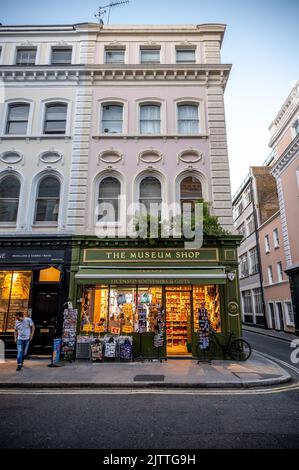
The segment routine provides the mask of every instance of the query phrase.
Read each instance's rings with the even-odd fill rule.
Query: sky
[[[249,166],[262,164],[271,152],[268,146],[270,136],[268,128],[284,102],[299,76],[299,55],[298,51],[299,37],[299,0],[148,0],[130,0],[129,5],[113,8],[110,24],[182,24],[221,23],[227,24],[227,30],[222,49],[222,62],[234,64],[225,93],[227,127],[232,186],[232,193],[236,191],[248,172]],[[0,0],[0,23],[5,24],[67,24],[96,21],[94,14],[98,6],[107,4],[111,0],[52,0],[48,2],[39,0]]]

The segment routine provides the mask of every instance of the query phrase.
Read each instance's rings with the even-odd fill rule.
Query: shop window
[[[58,219],[60,198],[60,182],[56,177],[52,176],[48,176],[43,178],[40,182],[38,186],[38,190],[36,204],[35,219],[35,223],[41,223],[45,222],[50,223],[57,223]]]
[[[160,181],[155,177],[144,177],[140,184],[140,188],[139,201],[146,209],[149,214],[154,214],[154,212],[159,213],[161,209],[162,197],[162,190]]]
[[[17,177],[13,176],[6,176],[1,180],[0,185],[0,222],[16,223],[17,218],[19,202],[20,187],[20,183]]]
[[[193,293],[194,322],[194,331],[198,332],[199,326],[199,313],[202,308],[206,309],[208,313],[208,316],[211,326],[216,333],[221,333],[221,325],[220,302],[219,287],[215,285],[209,285],[207,286],[194,286]]]
[[[194,213],[195,209],[195,205],[202,197],[202,186],[200,181],[195,177],[190,176],[185,178],[181,181],[180,188],[180,199],[182,212],[190,212]]]
[[[45,119],[44,126],[44,134],[66,134],[67,110],[67,104],[63,103],[51,103],[46,105]]]
[[[27,131],[29,115],[30,105],[23,103],[13,103],[8,106],[8,112],[6,126],[6,134],[15,135],[26,135]]]
[[[13,332],[15,327],[15,316],[16,312],[23,312],[25,316],[28,312],[31,278],[31,272],[27,271],[18,272],[14,271],[0,271],[0,332]]]
[[[106,177],[100,182],[99,187],[98,206],[98,221],[107,222],[118,222],[120,217],[120,211],[119,213],[120,205],[121,183],[117,178],[113,177]]]
[[[84,291],[83,296],[81,316],[81,332],[86,333],[106,333],[108,324],[108,287],[94,287],[96,288],[91,288]]]
[[[61,274],[61,272],[57,269],[53,267],[51,267],[46,269],[40,270],[39,275],[39,282],[56,282],[56,283],[60,282]]]
[[[123,105],[107,105],[102,105],[102,127],[101,132],[107,134],[121,134],[123,130]]]
[[[178,107],[178,133],[183,134],[192,135],[200,133],[199,118],[199,105],[183,104],[179,104]]]

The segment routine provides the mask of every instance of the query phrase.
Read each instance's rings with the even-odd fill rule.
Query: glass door
[[[178,286],[172,288],[166,287],[166,325],[167,347],[167,355],[187,355],[191,354],[191,289],[188,287],[182,287]]]

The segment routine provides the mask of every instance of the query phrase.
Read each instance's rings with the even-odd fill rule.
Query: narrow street
[[[298,376],[294,369],[288,369],[294,380],[290,384],[246,390],[84,390],[0,390],[0,448],[42,448],[145,449],[266,448],[299,448],[299,391]],[[289,351],[288,343],[253,333],[246,333],[247,338],[255,349],[287,362]]]

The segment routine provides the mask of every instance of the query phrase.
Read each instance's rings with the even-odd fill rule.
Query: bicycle
[[[221,343],[217,334],[212,330],[210,334],[209,340],[209,347],[207,348],[207,352],[210,360],[215,358],[218,350],[220,349],[222,353],[223,357],[229,356],[233,360],[245,362],[251,356],[252,350],[250,344],[244,339],[239,337],[235,337],[234,333],[229,333],[224,344]],[[200,343],[198,342],[196,353],[198,358],[198,364],[204,350],[200,349]]]

